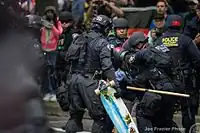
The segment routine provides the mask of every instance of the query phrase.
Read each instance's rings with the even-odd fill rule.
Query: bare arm
[[[116,4],[113,2],[108,2],[104,0],[104,4],[109,7],[110,7],[113,13],[114,13],[119,17],[123,17],[124,16],[124,12],[121,10],[123,9],[121,9],[114,5]]]
[[[93,16],[93,10],[95,5],[94,5],[93,1],[90,1],[89,5],[90,5],[87,11],[88,17],[88,18],[92,18]]]

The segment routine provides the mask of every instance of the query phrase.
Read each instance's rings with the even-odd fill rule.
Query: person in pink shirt
[[[47,65],[48,66],[46,72],[47,75],[44,78],[44,84],[43,88],[46,94],[44,98],[44,100],[46,100],[55,101],[56,99],[55,93],[54,93],[56,88],[57,88],[56,84],[55,73],[55,69],[57,53],[56,51],[57,49],[60,36],[62,34],[63,30],[61,22],[59,21],[57,16],[55,7],[51,6],[47,6],[45,10],[45,14],[44,18],[47,22],[44,23],[44,27],[42,27],[41,32],[41,47],[45,54]]]
[[[59,22],[56,14],[56,10],[55,7],[51,6],[48,6],[45,11],[45,14],[44,19],[50,22],[50,24],[45,27],[44,26],[41,30],[41,39],[42,49],[47,52],[55,51],[57,48],[58,43],[60,35],[62,34],[63,30],[61,22],[60,21]]]

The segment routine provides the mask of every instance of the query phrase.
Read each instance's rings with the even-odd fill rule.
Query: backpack
[[[71,45],[69,47],[66,54],[65,58],[67,62],[67,63],[76,64],[78,63],[79,65],[83,66],[86,61],[85,59],[87,51],[88,41],[88,37],[86,32],[84,32],[73,40]]]

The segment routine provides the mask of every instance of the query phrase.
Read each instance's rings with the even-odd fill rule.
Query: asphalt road
[[[64,112],[62,111],[57,103],[45,103],[46,114],[47,114],[49,121],[49,125],[56,130],[56,133],[64,133],[64,130],[61,130],[61,129],[66,123],[69,118],[69,114],[68,112]],[[93,122],[90,118],[87,112],[86,112],[84,116],[83,123],[85,132],[81,132],[84,133],[89,133],[87,132],[91,131],[92,122]],[[184,130],[181,125],[181,117],[180,113],[174,115],[174,119],[180,128],[180,130],[184,131]],[[199,114],[196,118],[197,123],[200,123],[200,117]],[[200,115],[200,110],[199,113]]]

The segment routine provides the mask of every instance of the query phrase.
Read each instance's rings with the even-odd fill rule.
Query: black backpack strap
[[[81,47],[80,51],[79,60],[78,61],[80,65],[84,64],[85,63],[85,59],[87,52],[87,47],[89,42],[88,41],[88,37],[84,32],[83,37],[84,40],[85,38],[85,41],[83,45]]]
[[[99,35],[91,36],[86,32],[84,32],[82,33],[82,37],[84,40],[84,44],[81,46],[79,58],[78,62],[80,66],[83,66],[86,61],[86,57],[88,45],[93,41],[91,40],[97,39],[101,39],[102,36]]]

